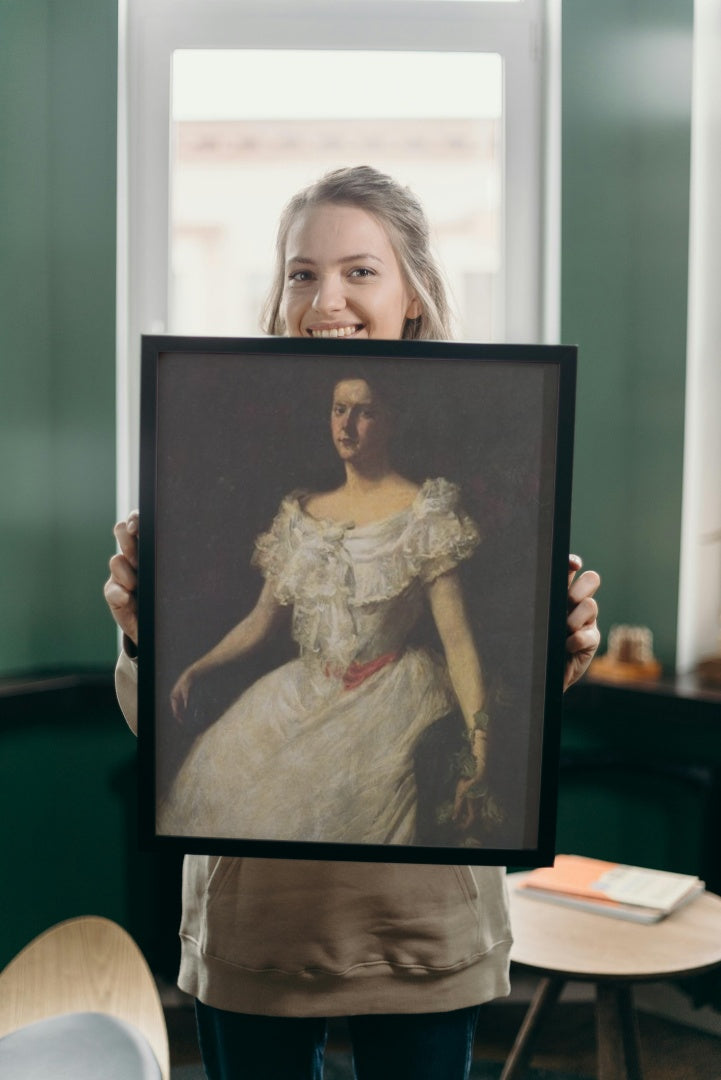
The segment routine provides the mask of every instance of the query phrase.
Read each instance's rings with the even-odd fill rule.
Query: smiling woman
[[[245,657],[271,633],[285,608],[301,653],[257,678],[194,743],[158,816],[172,841],[179,822],[187,835],[264,838],[379,841],[420,852],[415,750],[424,731],[447,715],[458,722],[462,744],[443,818],[463,847],[488,798],[483,784],[489,718],[485,712],[486,689],[462,597],[460,566],[473,567],[480,530],[463,509],[448,455],[418,486],[390,466],[391,404],[355,363],[374,357],[380,374],[388,372],[388,342],[372,342],[383,326],[413,338],[444,336],[443,285],[428,250],[426,225],[416,200],[388,177],[362,168],[324,179],[290,204],[277,250],[277,276],[269,313],[271,333],[362,327],[370,342],[342,345],[355,355],[333,383],[343,481],[332,490],[318,483],[325,504],[297,491],[288,495],[256,543],[255,564],[266,580],[251,612],[179,678],[171,696],[177,718],[184,719],[193,677],[225,660]],[[184,864],[181,987],[196,998],[199,1030],[207,1070],[254,1076],[320,1075],[329,1013],[375,1023],[352,1034],[357,1077],[394,1080],[445,1080],[468,1075],[478,1004],[508,992],[509,924],[502,872],[495,865],[450,867],[195,856]],[[388,266],[374,242],[350,243],[326,229],[327,250],[301,247],[289,253],[308,261],[294,267],[296,286],[288,278],[286,242],[294,224],[311,221],[323,203],[329,221],[350,220],[338,209],[358,208],[352,222],[382,226],[396,255],[389,278],[376,271]],[[581,676],[597,647],[595,574],[576,575],[580,560],[569,560],[566,626],[566,685]],[[137,571],[139,563],[137,514],[115,526],[121,552],[111,560],[106,596],[119,625],[137,645]],[[128,652],[118,665],[118,690],[129,722],[135,721],[137,670]],[[520,589],[520,625],[533,634],[535,590]],[[525,530],[517,529],[523,567],[537,574],[536,551]],[[515,635],[498,643],[508,667],[524,668]],[[310,298],[291,323],[290,300],[308,279]],[[429,646],[419,624],[425,613],[436,626],[440,647]],[[268,418],[251,393],[244,401],[260,431]],[[321,344],[307,339],[295,343],[315,368]],[[488,748],[489,764],[494,760],[504,727],[500,712]],[[170,604],[186,586],[185,574],[168,577]],[[447,367],[448,343],[421,350]],[[327,297],[312,279],[319,267],[334,283]],[[291,436],[285,449],[304,470],[307,462]],[[295,358],[290,369],[297,391],[308,378]],[[192,542],[208,540],[196,506]],[[188,515],[175,539],[188,555]],[[424,367],[416,362],[413,374],[402,364],[404,391]],[[497,569],[519,577],[505,549]],[[145,653],[138,662],[152,680],[153,658]],[[545,426],[533,424],[528,434],[535,448]],[[460,469],[466,457],[463,440],[452,457]],[[438,411],[437,378],[429,389],[432,410]],[[534,508],[537,488],[529,486],[524,505]],[[199,447],[174,423],[191,453]],[[365,308],[366,293],[378,298],[378,307]],[[154,647],[143,628],[142,650]],[[233,409],[232,430],[244,427]],[[490,621],[485,609],[473,626]],[[374,453],[360,457],[361,442]],[[202,381],[212,376],[203,362]]]
[[[282,305],[283,317],[287,332],[292,336],[400,338],[407,319],[417,318],[421,307],[403,277],[395,253],[385,230],[373,216],[358,207],[325,204],[308,210],[290,230],[287,242],[287,276]]]
[[[280,220],[276,249],[275,277],[266,308],[264,327],[269,334],[446,340],[451,336],[450,315],[445,288],[431,251],[428,225],[423,209],[414,194],[373,168],[363,166],[335,170],[296,195],[287,205]]]

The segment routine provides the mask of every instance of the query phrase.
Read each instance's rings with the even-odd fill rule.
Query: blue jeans
[[[259,1016],[222,1011],[196,1001],[196,1014],[201,1053],[208,1080],[321,1080],[328,1024],[325,1018],[294,1018]],[[471,1066],[474,1035],[479,1010],[478,1006],[449,1012],[436,1013],[352,1016],[348,1018],[352,1045],[355,1077],[359,1080],[467,1080]]]

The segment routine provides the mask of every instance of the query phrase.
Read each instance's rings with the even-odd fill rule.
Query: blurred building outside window
[[[457,318],[456,336],[466,340],[498,341],[502,334],[503,200],[503,66],[499,55],[417,53],[218,51],[179,51],[173,59],[169,332],[252,336],[259,332],[259,314],[271,280],[276,227],[282,208],[292,194],[327,171],[346,165],[371,164],[407,185],[419,196],[430,218],[435,251],[445,272]],[[259,104],[253,88],[262,83],[273,87]]]

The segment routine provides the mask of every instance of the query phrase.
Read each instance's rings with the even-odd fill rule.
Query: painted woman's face
[[[383,465],[386,461],[391,431],[391,417],[384,404],[375,398],[371,388],[363,379],[348,379],[340,382],[335,386],[331,415],[331,433],[336,449],[342,461],[361,466]]]
[[[416,318],[421,312],[420,303],[412,294],[404,279],[394,250],[385,229],[375,217],[359,207],[327,203],[310,208],[300,216],[289,230],[286,248],[285,286],[281,306],[288,336],[353,339],[358,338],[400,339],[406,318]]]

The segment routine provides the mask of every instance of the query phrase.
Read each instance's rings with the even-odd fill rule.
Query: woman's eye
[[[350,275],[349,276],[357,278],[365,278],[370,277],[375,275],[375,272],[371,269],[367,267],[357,267],[350,271]]]
[[[300,283],[304,283],[311,280],[311,272],[307,270],[297,270],[289,274],[289,281]]]

